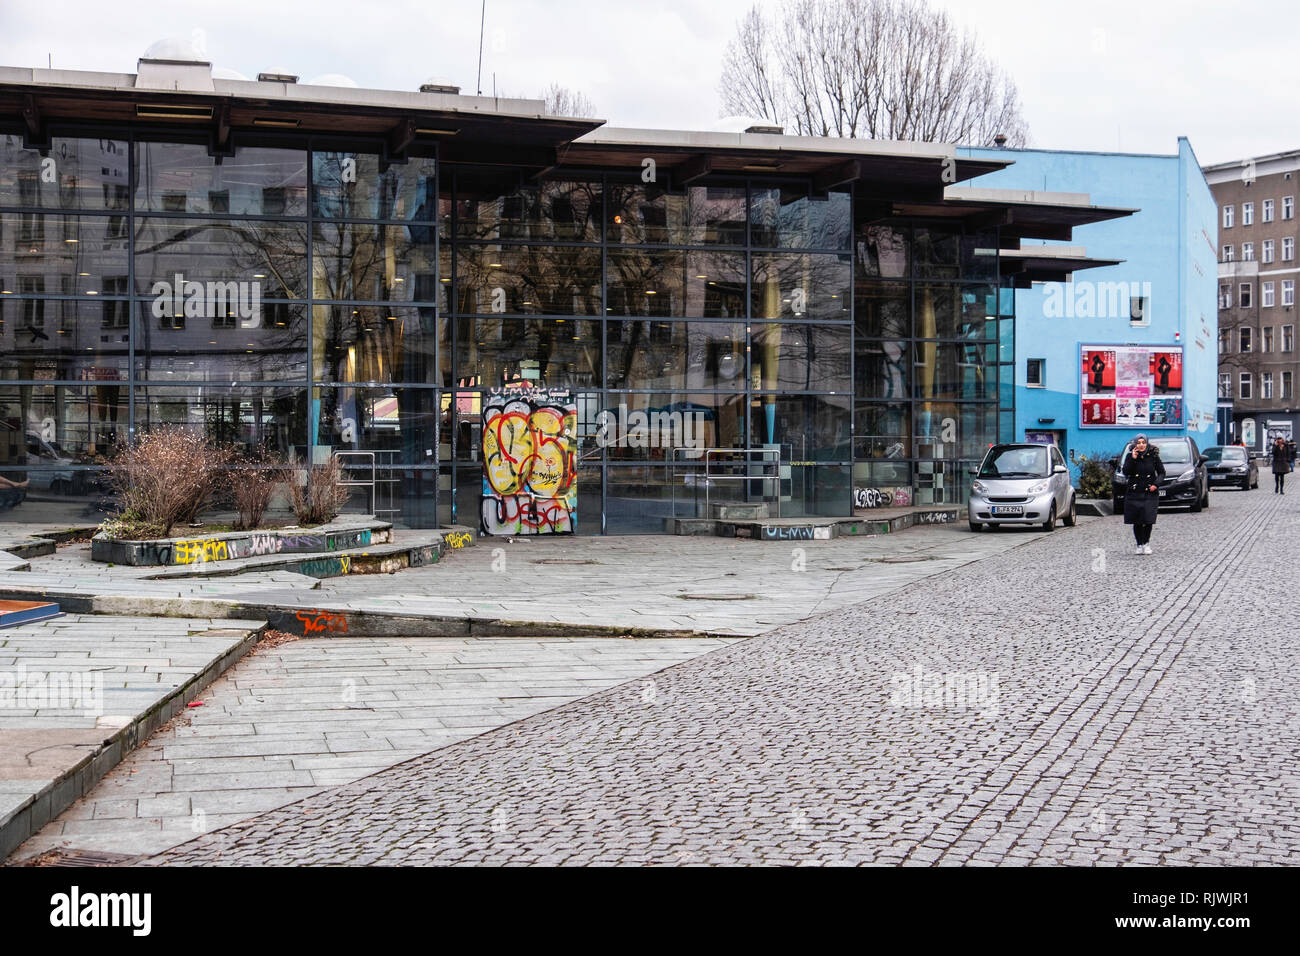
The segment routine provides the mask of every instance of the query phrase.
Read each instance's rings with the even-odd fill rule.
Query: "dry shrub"
[[[333,456],[324,464],[311,466],[305,469],[306,481],[301,484],[296,480],[289,482],[292,504],[299,525],[307,526],[325,523],[336,517],[348,500],[350,489],[343,484],[344,478],[343,466],[339,458]]]
[[[175,524],[194,519],[211,500],[223,483],[223,470],[233,456],[232,450],[210,444],[204,436],[179,426],[166,426],[147,433],[122,450],[109,465],[108,480],[119,497],[121,512],[104,524],[104,530],[116,536],[167,537]]]
[[[231,495],[238,517],[234,525],[235,530],[247,530],[259,527],[278,486],[291,480],[282,463],[259,450],[244,461],[233,467],[229,473]]]

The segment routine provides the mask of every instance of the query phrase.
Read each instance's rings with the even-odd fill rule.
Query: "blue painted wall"
[[[1038,150],[958,149],[959,156],[1013,159],[1014,166],[969,181],[970,186],[1089,194],[1092,204],[1140,210],[1130,217],[1076,228],[1071,242],[1043,244],[1083,245],[1091,257],[1125,260],[1116,266],[1082,270],[1074,275],[1076,282],[1150,284],[1149,326],[1132,326],[1127,313],[1105,317],[1049,317],[1048,303],[1083,291],[1040,284],[1016,293],[1015,387],[1016,391],[1015,440],[1024,441],[1026,430],[1064,430],[1064,452],[1116,454],[1140,428],[1080,428],[1080,346],[1084,344],[1182,345],[1184,358],[1184,428],[1149,429],[1152,434],[1190,434],[1201,448],[1214,444],[1217,395],[1217,210],[1190,143],[1180,137],[1177,154],[1168,156]],[[1026,359],[1045,359],[1044,388],[1026,386]],[[1052,424],[1039,424],[1039,418],[1056,419]]]

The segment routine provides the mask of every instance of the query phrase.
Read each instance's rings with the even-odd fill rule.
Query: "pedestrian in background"
[[[1135,554],[1153,554],[1149,543],[1152,529],[1157,520],[1159,501],[1159,480],[1165,477],[1165,470],[1157,449],[1149,443],[1146,435],[1140,434],[1135,438],[1132,450],[1121,466],[1121,471],[1128,478],[1124,507],[1124,522],[1133,526],[1135,541]]]
[[[1272,470],[1275,480],[1275,493],[1284,494],[1284,486],[1285,476],[1290,469],[1290,462],[1285,440],[1280,435],[1275,439],[1272,449],[1272,457],[1271,462]]]

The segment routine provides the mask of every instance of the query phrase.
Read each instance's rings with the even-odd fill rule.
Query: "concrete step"
[[[764,518],[752,520],[732,520],[689,518],[665,519],[666,531],[678,535],[707,535],[787,542],[828,540],[839,537],[896,533],[912,527],[934,524],[956,524],[966,519],[966,509],[958,506],[912,507],[892,515],[882,509],[881,514],[869,518],[859,517]]]
[[[254,572],[289,571],[315,578],[326,578],[355,574],[394,573],[404,569],[435,564],[448,553],[473,544],[474,536],[468,528],[454,527],[435,531],[411,531],[393,532],[397,540],[385,544],[331,551],[321,551],[296,554],[276,554],[223,560],[172,568],[146,576],[146,580],[169,580],[183,578],[235,576]]]
[[[349,518],[310,528],[293,527],[252,532],[221,532],[207,535],[197,528],[190,536],[146,541],[112,540],[97,534],[92,540],[92,560],[131,566],[188,566],[262,556],[335,552],[391,542],[392,524],[371,517]]]
[[[0,571],[30,571],[30,562],[19,556],[6,551],[0,551]]]

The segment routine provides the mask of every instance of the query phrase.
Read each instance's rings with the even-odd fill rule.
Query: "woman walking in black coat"
[[[1286,447],[1286,441],[1279,435],[1275,440],[1272,450],[1271,465],[1275,480],[1275,493],[1284,494],[1283,488],[1286,473],[1290,470],[1290,457]]]
[[[1159,500],[1159,480],[1165,476],[1165,470],[1157,449],[1150,445],[1145,434],[1139,434],[1134,441],[1133,449],[1121,466],[1121,471],[1128,478],[1124,507],[1124,522],[1133,526],[1136,545],[1135,554],[1152,554],[1149,542],[1152,528],[1157,519]]]

